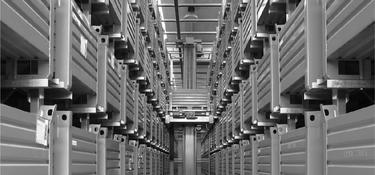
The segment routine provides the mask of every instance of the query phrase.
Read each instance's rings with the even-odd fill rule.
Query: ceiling
[[[195,40],[202,40],[202,47],[203,55],[197,58],[197,68],[196,72],[197,78],[197,88],[203,89],[207,88],[208,84],[211,54],[213,45],[216,38],[216,29],[218,25],[218,19],[221,9],[222,0],[178,0],[179,8],[178,7],[179,14],[181,38],[183,40],[187,37],[194,37]],[[181,67],[180,59],[183,54],[180,57],[179,50],[176,46],[177,36],[177,30],[174,0],[158,0],[159,10],[161,13],[162,21],[165,32],[166,42],[169,55],[173,61],[172,79],[172,87],[177,88],[182,88]],[[188,12],[188,7],[194,5],[194,12]]]

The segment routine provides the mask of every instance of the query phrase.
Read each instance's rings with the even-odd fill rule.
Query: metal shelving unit
[[[162,27],[158,10],[149,6],[149,1],[108,0],[104,1],[95,0],[89,1],[70,0],[66,1],[45,0],[35,0],[15,1],[1,0],[1,24],[2,28],[1,39],[1,67],[1,93],[9,94],[1,102],[1,124],[2,128],[1,143],[2,152],[1,167],[1,174],[86,174],[146,174],[146,170],[149,168],[161,175],[164,168],[169,170],[169,164],[162,163],[169,155],[169,134],[164,134],[168,129],[162,118],[166,114],[169,90],[169,77],[165,71],[169,68]],[[146,147],[152,155],[141,153],[142,149],[137,147]],[[152,165],[145,161],[150,155],[152,159]],[[152,131],[151,121],[156,122]],[[7,154],[3,154],[3,150],[7,150]],[[143,154],[145,159],[138,157]]]
[[[18,174],[101,174],[166,175],[184,171],[188,174],[193,171],[183,164],[200,169],[201,174],[209,175],[283,174],[330,175],[375,174],[374,164],[375,84],[375,0],[226,0],[218,2],[189,2],[175,0],[172,5],[163,0],[1,0],[1,116],[0,120],[1,132],[1,174],[7,175]],[[190,139],[195,149],[190,148],[186,137],[177,131],[200,139]],[[187,154],[186,150],[195,151],[194,156]],[[209,25],[218,25],[209,32]],[[170,7],[175,7],[171,14]]]

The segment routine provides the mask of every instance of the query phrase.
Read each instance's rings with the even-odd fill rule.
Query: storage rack
[[[374,116],[369,116],[374,109],[373,97],[366,98],[360,94],[374,95],[374,15],[375,1],[346,1],[332,0],[310,1],[306,0],[292,1],[253,0],[249,1],[233,0],[223,2],[223,10],[220,14],[219,21],[210,72],[211,98],[215,122],[206,135],[213,140],[205,139],[203,145],[210,144],[210,174],[322,174],[326,175],[337,174],[351,174],[355,173],[372,174],[375,168],[365,168],[366,161],[360,158],[351,158],[355,150],[366,155],[372,149],[374,138],[370,138],[372,125],[375,123]],[[240,158],[236,157],[238,146],[240,151]],[[361,103],[356,94],[366,102]],[[346,152],[351,155],[344,158]],[[366,124],[360,121],[369,120]],[[367,161],[373,161],[372,157]],[[207,156],[205,151],[202,155]],[[352,145],[347,147],[342,145]]]
[[[1,81],[2,94],[9,94],[6,98],[2,98],[1,111],[1,150],[8,150],[9,156],[1,162],[10,165],[0,171],[3,174],[48,174],[52,172],[56,174],[146,174],[152,169],[157,174],[169,174],[169,164],[161,163],[169,158],[169,135],[165,134],[169,129],[163,122],[167,107],[169,90],[169,79],[166,71],[169,67],[165,44],[158,9],[148,1],[113,0],[103,1],[96,0],[88,1],[69,0],[65,1],[45,0],[10,1],[4,0],[1,4],[2,17],[1,24],[2,28],[1,47],[2,52],[1,61],[2,66]],[[35,141],[37,134],[46,134],[45,139]],[[151,121],[155,121],[155,131],[151,130]],[[36,163],[31,165],[23,160],[29,160]],[[154,73],[157,78],[152,77]],[[52,149],[54,154],[50,154]]]
[[[1,161],[3,174],[169,174],[169,129],[162,118],[167,114],[170,88],[169,65],[159,11],[155,1],[121,0],[93,0],[89,1],[69,0],[26,0],[22,1],[2,0],[1,41],[1,85],[2,97],[0,127],[1,139],[0,147],[5,155]],[[316,174],[332,175],[351,174],[373,174],[374,150],[374,70],[374,0],[316,0],[226,0],[223,4],[211,63],[210,82],[210,107],[216,121],[203,140],[202,157],[208,158],[211,162],[202,164],[204,174]]]

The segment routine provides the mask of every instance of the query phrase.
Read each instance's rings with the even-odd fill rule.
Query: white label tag
[[[112,69],[116,70],[115,69],[115,59],[113,55],[111,57],[111,61],[110,61]]]
[[[73,146],[77,146],[77,141],[76,140],[72,140],[72,144]]]
[[[37,119],[36,136],[36,143],[43,144],[41,145],[47,146],[48,144],[49,126],[49,120],[46,119],[42,117],[38,116]]]
[[[86,58],[87,58],[87,43],[88,43],[87,39],[83,36],[81,34],[80,41],[80,51],[82,55]]]

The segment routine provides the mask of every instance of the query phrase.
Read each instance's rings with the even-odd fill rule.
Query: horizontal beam
[[[213,116],[197,116],[196,119],[177,118],[173,118],[172,116],[168,115],[166,117],[165,123],[195,123],[213,123]]]
[[[177,54],[180,52],[174,51],[170,51],[167,53],[172,54]],[[207,54],[212,54],[212,52],[210,51],[205,51],[200,53]],[[176,56],[176,58],[177,58],[177,57]]]
[[[181,35],[191,35],[189,34],[194,35],[215,35],[218,33],[215,31],[190,31],[188,32],[181,32]],[[170,32],[164,32],[164,34],[171,35],[177,35],[177,32],[172,32],[168,31]]]
[[[210,111],[198,109],[182,109],[180,110],[169,110],[168,113],[175,112],[210,112]]]
[[[185,94],[189,93],[192,94],[190,93],[197,94],[208,94],[209,92],[209,90],[207,89],[180,89],[172,91],[173,94]]]
[[[205,62],[210,63],[211,61],[211,59],[197,59],[196,62]],[[173,62],[180,62],[180,60],[178,59],[172,59]]]
[[[182,4],[178,4],[178,7],[222,7],[222,4],[220,3],[186,3]],[[164,4],[158,4],[158,7],[174,7],[174,3],[166,3]]]
[[[213,42],[202,42],[199,44],[206,45],[212,45],[215,43]],[[166,42],[166,45],[176,45],[176,42]]]
[[[180,19],[179,22],[218,22],[218,19]],[[176,22],[176,20],[174,19],[162,19],[161,22]]]

